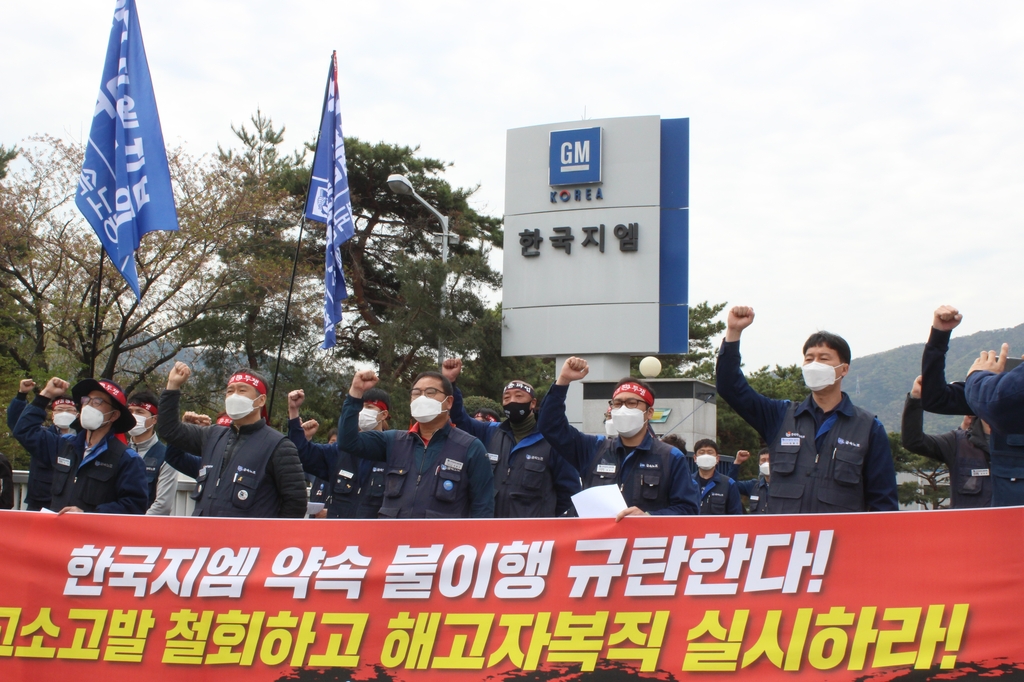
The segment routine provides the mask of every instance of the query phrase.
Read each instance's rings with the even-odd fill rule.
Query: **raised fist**
[[[943,305],[935,310],[933,318],[933,328],[942,331],[950,331],[959,325],[962,319],[962,316],[955,307],[947,305]]]
[[[442,373],[453,385],[457,380],[461,373],[463,364],[461,358],[449,358],[444,360],[442,367]]]
[[[922,389],[922,376],[918,375],[914,381],[910,393],[910,397],[917,399],[921,399]]]
[[[740,450],[735,454],[734,462],[736,465],[740,465],[747,461],[750,457],[750,452],[745,450]]]
[[[289,407],[300,408],[304,401],[304,391],[302,388],[289,392],[287,397]]]
[[[19,384],[19,393],[29,393],[36,385],[33,379],[22,379]]]
[[[752,307],[746,306],[735,306],[730,309],[727,319],[727,328],[733,331],[740,332],[751,325],[754,320],[755,313]]]
[[[209,426],[212,424],[212,420],[210,416],[188,411],[183,414],[181,420],[182,422],[201,426]]]
[[[561,368],[557,382],[558,385],[568,385],[571,381],[583,379],[589,372],[589,366],[585,359],[573,356],[567,359]]]
[[[177,361],[168,376],[167,390],[179,390],[182,385],[187,381],[191,373],[190,367],[183,362]]]
[[[320,425],[316,420],[310,420],[300,424],[303,431],[307,440],[311,440],[318,430]]]
[[[355,398],[361,399],[364,392],[377,385],[379,378],[373,370],[364,370],[356,372],[353,378],[350,390],[349,395]]]
[[[44,397],[51,399],[51,400],[63,396],[69,387],[69,383],[57,377],[52,377],[47,383],[40,393]]]

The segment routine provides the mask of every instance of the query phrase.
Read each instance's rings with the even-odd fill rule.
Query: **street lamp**
[[[389,187],[395,194],[412,196],[431,212],[439,221],[443,230],[440,236],[441,246],[442,263],[446,265],[448,260],[449,232],[449,219],[441,213],[416,192],[408,178],[400,174],[391,174],[386,181]],[[444,358],[444,346],[443,335],[440,335],[438,346],[438,366],[442,367]],[[444,297],[446,292],[442,291],[441,312],[440,316],[443,321],[445,313]],[[456,235],[453,243],[459,243]]]

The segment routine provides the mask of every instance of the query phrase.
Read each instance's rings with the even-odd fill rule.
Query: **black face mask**
[[[531,413],[530,402],[520,403],[511,402],[503,406],[504,412],[510,422],[517,424],[523,422]]]

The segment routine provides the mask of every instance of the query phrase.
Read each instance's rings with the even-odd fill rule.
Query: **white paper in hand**
[[[307,502],[307,515],[313,516],[321,512],[324,508],[325,504],[323,503]]]
[[[586,489],[572,496],[572,501],[580,518],[615,518],[619,513],[628,507],[617,485],[609,484]]]

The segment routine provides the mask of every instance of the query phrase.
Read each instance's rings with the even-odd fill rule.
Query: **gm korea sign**
[[[535,355],[687,353],[688,191],[689,120],[646,116],[590,120],[582,128],[578,121],[525,127],[507,131],[502,310],[502,354],[512,356]],[[610,334],[608,328],[629,329],[630,334]]]
[[[598,183],[602,181],[601,170],[602,148],[602,127],[591,127],[582,129],[551,131],[549,139],[549,186],[561,186]]]

